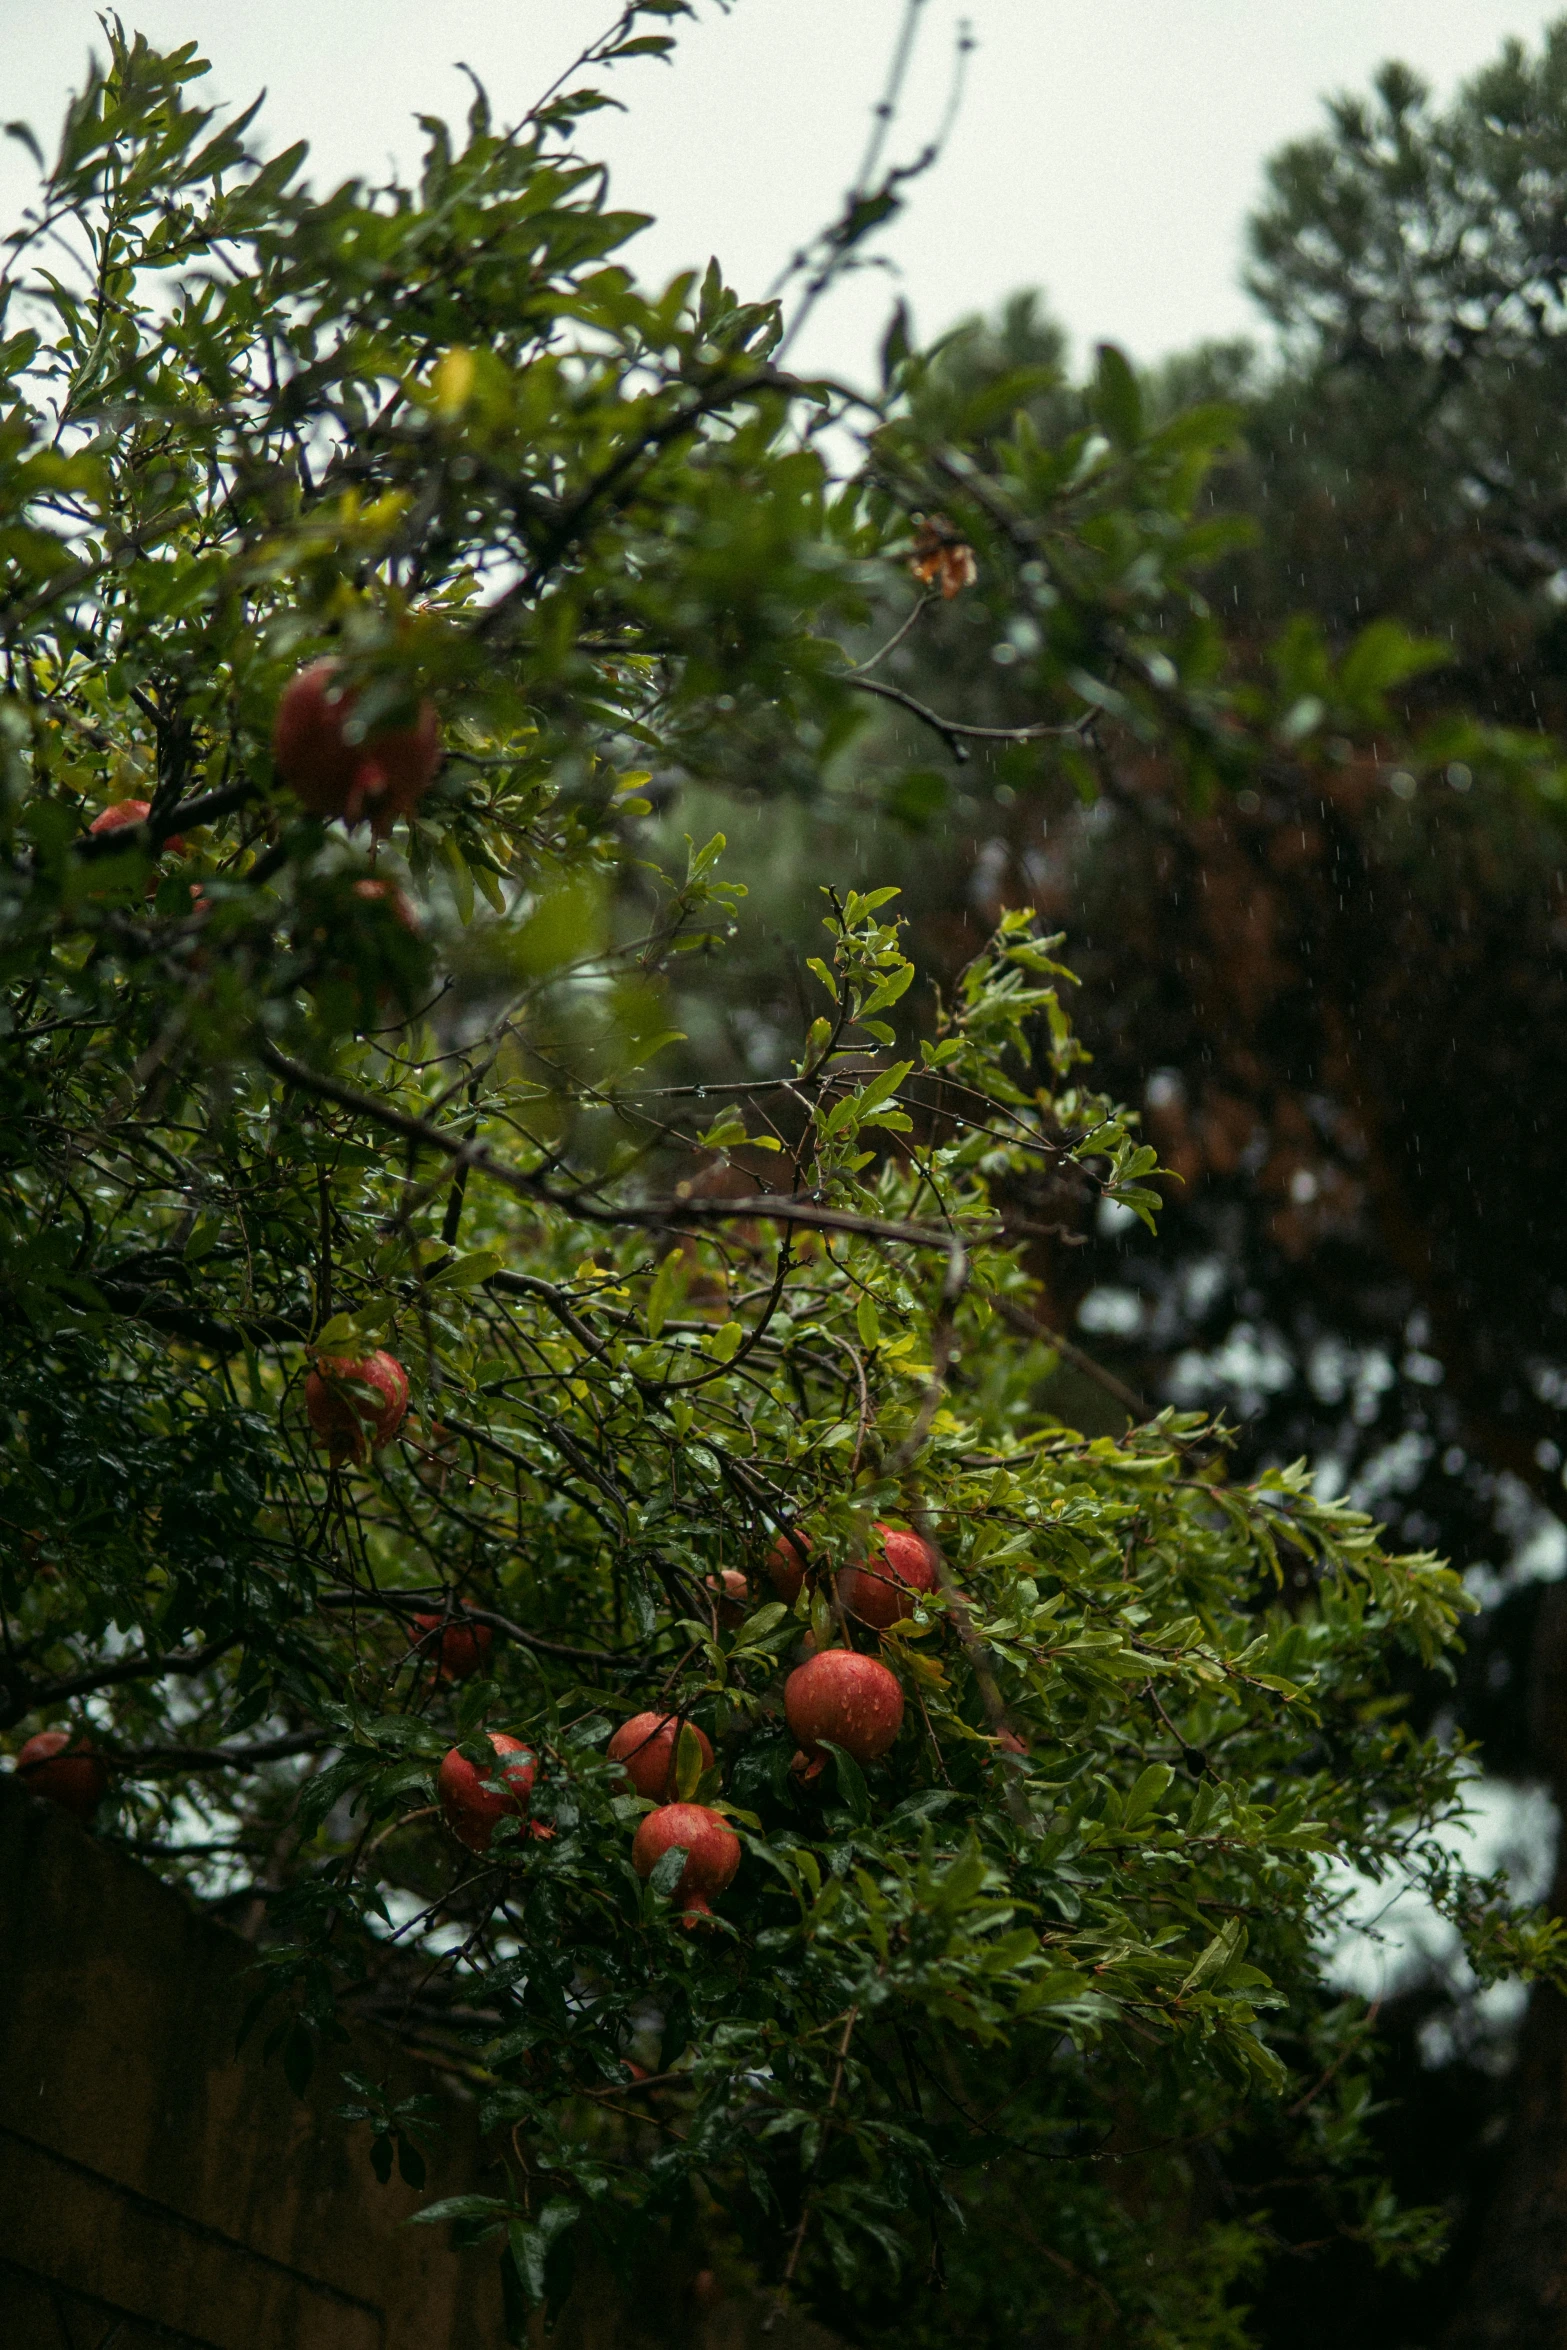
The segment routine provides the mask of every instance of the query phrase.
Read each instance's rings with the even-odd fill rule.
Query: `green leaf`
[[[1143,429],[1143,401],[1135,372],[1119,348],[1106,342],[1096,348],[1097,367],[1092,399],[1094,414],[1115,443],[1124,450],[1132,448],[1141,440]]]
[[[459,1257],[436,1273],[431,1279],[445,1288],[461,1290],[474,1288],[491,1279],[494,1274],[506,1268],[506,1258],[500,1250],[479,1250]]]
[[[563,2235],[576,2224],[581,2215],[579,2205],[565,2197],[552,2197],[544,2204],[535,2221],[513,2219],[508,2229],[508,2244],[527,2303],[534,2308],[543,2307],[549,2298],[547,2272],[551,2253]]]
[[[1174,1773],[1170,1766],[1155,1762],[1144,1769],[1125,1798],[1121,1824],[1124,1829],[1134,1827],[1151,1815],[1173,1781]]]
[[[722,1325],[704,1340],[704,1350],[711,1359],[720,1364],[728,1364],[738,1352],[745,1338],[745,1325],[736,1317]]]
[[[651,1893],[667,1900],[673,1897],[680,1882],[689,1855],[685,1847],[673,1846],[662,1854],[646,1880]]]
[[[837,1789],[856,1821],[863,1826],[871,1819],[870,1796],[863,1772],[856,1759],[835,1742],[823,1738],[816,1741],[834,1760]]]
[[[467,2221],[505,2218],[511,2207],[504,2199],[479,2194],[466,2193],[437,2200],[409,2216],[406,2225],[436,2225],[451,2221]]]
[[[687,1264],[677,1249],[671,1249],[660,1262],[650,1286],[645,1309],[645,1325],[651,1338],[658,1338],[669,1316],[683,1296],[688,1276]]]
[[[683,1721],[680,1726],[676,1746],[676,1779],[679,1798],[684,1803],[692,1800],[705,1768],[701,1743],[693,1726],[689,1721]]]
[[[1180,1996],[1185,1997],[1195,1990],[1206,1987],[1215,1987],[1232,1961],[1244,1952],[1247,1937],[1244,1922],[1237,1917],[1232,1917],[1204,1950],[1180,1986]]]

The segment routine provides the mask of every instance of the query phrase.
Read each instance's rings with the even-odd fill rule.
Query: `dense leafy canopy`
[[[1042,1264],[1041,1311],[1145,1396],[1223,1411],[1241,1424],[1237,1467],[1308,1455],[1320,1480],[1461,1565],[1486,1608],[1466,1626],[1457,1682],[1411,1673],[1410,1719],[1456,1722],[1477,1744],[1492,1812],[1538,1891],[1550,1862],[1536,1807],[1542,1777],[1564,1792],[1559,1584],[1567,1265],[1551,1204],[1564,1147],[1559,1039],[1567,1006],[1567,874],[1561,814],[1561,314],[1547,293],[1563,196],[1563,30],[1555,26],[1437,104],[1394,70],[1273,167],[1257,229],[1260,275],[1284,342],[1200,349],[1163,365],[1142,386],[1153,415],[1201,397],[1235,401],[1241,434],[1207,484],[1218,513],[1254,527],[1204,582],[1236,648],[1261,665],[1303,608],[1341,649],[1377,620],[1413,621],[1447,656],[1394,691],[1380,725],[1343,727],[1336,760],[1270,759],[1234,794],[1194,806],[1177,767],[1110,742],[1095,803],[1082,809],[1045,758],[959,779],[968,852],[954,870],[867,840],[866,869],[904,880],[915,957],[940,972],[963,959],[999,899],[1067,931],[1098,1082],[1138,1103],[1171,1170],[1159,1234],[1086,1226]],[[1272,2200],[1277,2253],[1258,2289],[1255,2324],[1281,2350],[1345,2327],[1347,2341],[1519,2339],[1559,2290],[1561,2000],[1542,1986],[1527,2007],[1488,1997],[1423,1934],[1407,1941],[1378,2013],[1379,2148],[1408,2196],[1451,2215],[1449,2251],[1416,2281],[1375,2273],[1361,2246],[1325,2246],[1320,2207],[1301,2178]],[[892,658],[914,695],[1004,726],[1029,715],[1032,680],[966,597],[917,629]],[[954,340],[944,364],[976,383],[1028,362],[1058,371],[1032,407],[1046,433],[1080,423],[1084,398],[1035,299]],[[1518,730],[1447,751],[1443,729],[1474,712]],[[1055,1381],[1058,1410],[1107,1409],[1070,1369]],[[1252,2176],[1276,2181],[1281,2166],[1261,2147]]]
[[[832,888],[792,1040],[721,1087],[672,1028],[679,973],[720,956],[738,915],[716,836],[667,878],[647,857],[649,809],[701,780],[810,795],[884,690],[862,632],[910,564],[931,596],[980,580],[1034,687],[1024,738],[1089,783],[1096,727],[1165,751],[1198,791],[1247,772],[1311,686],[1234,687],[1192,568],[1216,549],[1193,504],[1229,420],[1212,410],[1150,425],[1129,367],[1106,351],[1082,422],[1042,436],[1026,372],[969,397],[894,337],[874,400],[782,372],[776,312],[689,277],[649,294],[615,257],[637,226],[566,143],[585,100],[568,92],[504,135],[477,98],[461,145],[433,122],[421,187],[304,192],[296,153],[259,166],[189,98],[200,61],[116,38],[13,245],[3,357],[4,1101],[0,1221],[4,1717],[13,1735],[78,1723],[114,1763],[113,1832],[259,1936],[262,2028],[302,2089],[340,2013],[374,2017],[472,2082],[495,2140],[488,2191],[429,2211],[501,2246],[512,2315],[562,2295],[576,2242],[676,2216],[859,2329],[951,2324],[924,2296],[976,2170],[1002,2152],[1035,2163],[1028,2238],[954,2284],[979,2327],[1038,2307],[1099,2339],[1228,2343],[1264,2219],[1212,2219],[1192,2175],[1242,2131],[1273,2130],[1384,2255],[1427,2236],[1359,2168],[1361,2018],[1322,1993],[1322,1949],[1354,1872],[1417,1876],[1464,1926],[1481,1972],[1545,1959],[1553,1940],[1455,1867],[1439,1832],[1462,1799],[1464,1752],[1403,1727],[1387,1691],[1403,1657],[1435,1665],[1454,1637],[1460,1588],[1428,1554],[1396,1557],[1295,1468],[1231,1482],[1222,1433],[1193,1413],[1086,1440],[1048,1413],[1028,1246],[1099,1198],[1151,1215],[1153,1151],[1083,1077],[1049,941],[1012,913],[939,1006],[916,996],[890,893]],[[287,681],[329,653],[366,738],[437,705],[446,758],[390,840],[302,813],[269,747]],[[702,1730],[676,1747],[677,1794],[725,1814],[744,1856],[709,1925],[683,1921],[677,1852],[640,1880],[630,1846],[647,1808],[604,1756],[616,1724],[651,1707]],[[903,1732],[884,1760],[795,1768],[782,1687],[805,1642],[875,1651],[905,1691]],[[381,1349],[405,1367],[414,1407],[376,1455],[314,1444],[305,1380]],[[495,1731],[535,1754],[531,1807],[475,1853],[442,1826],[434,1774],[452,1745],[487,1770]],[[886,1521],[936,1546],[936,1587],[879,1636],[842,1609],[834,1570],[871,1553]],[[378,2167],[422,2177],[421,2117],[354,2088]],[[1352,725],[1418,655],[1383,637],[1333,686]],[[441,1677],[439,1641],[457,1616],[491,1634],[480,1674]],[[776,1596],[767,1557],[789,1527],[811,1544],[800,1597]],[[915,813],[930,781],[911,763],[891,789]],[[143,822],[88,829],[130,798]]]

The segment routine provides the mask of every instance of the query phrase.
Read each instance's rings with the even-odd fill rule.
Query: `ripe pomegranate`
[[[644,1712],[630,1718],[613,1735],[606,1750],[610,1759],[624,1765],[626,1775],[637,1794],[655,1802],[672,1801],[676,1794],[677,1747],[681,1720],[677,1715]],[[694,1724],[689,1725],[698,1742],[704,1772],[713,1765],[713,1751],[708,1739]]]
[[[273,727],[273,750],[278,772],[310,813],[326,819],[341,817],[352,825],[367,819],[378,836],[388,832],[398,817],[409,815],[434,777],[441,755],[439,724],[433,703],[423,700],[412,727],[381,727],[361,738],[355,734],[353,716],[359,689],[336,687],[340,664],[327,657],[308,666],[291,680],[279,703]]]
[[[412,935],[418,936],[420,927],[417,911],[406,893],[393,882],[374,877],[362,877],[352,884],[353,895],[367,901],[384,902],[398,923]]]
[[[407,1376],[397,1359],[382,1349],[362,1358],[320,1356],[305,1380],[306,1412],[317,1439],[335,1461],[348,1457],[358,1461],[389,1443],[400,1430],[408,1410],[409,1390]]]
[[[732,1628],[743,1621],[749,1604],[749,1588],[746,1576],[738,1569],[726,1568],[717,1576],[710,1576],[705,1579],[705,1586],[716,1602],[719,1625]]]
[[[152,812],[149,801],[132,797],[116,803],[100,813],[88,827],[89,836],[97,836],[144,822]],[[176,834],[168,837],[162,844],[163,848],[176,854],[184,854],[186,847],[184,837]]]
[[[710,1913],[710,1896],[721,1893],[733,1879],[742,1856],[739,1840],[722,1816],[705,1806],[678,1802],[665,1805],[645,1816],[638,1826],[632,1849],[633,1865],[641,1877],[648,1878],[663,1855],[676,1846],[685,1848],[687,1856],[674,1896],[683,1903],[686,1922]]]
[[[936,1557],[930,1545],[913,1532],[893,1529],[878,1523],[874,1531],[882,1537],[882,1549],[871,1553],[863,1564],[844,1568],[838,1579],[838,1595],[843,1608],[859,1621],[879,1630],[913,1616],[916,1594],[932,1591],[937,1585]]]
[[[813,1545],[810,1537],[797,1529],[791,1528],[780,1533],[767,1555],[766,1570],[778,1597],[788,1606],[793,1606],[801,1590]]]
[[[410,1646],[417,1648],[421,1656],[433,1656],[439,1679],[444,1681],[463,1680],[489,1670],[493,1636],[489,1625],[448,1619],[432,1614],[419,1614],[412,1619],[416,1628],[409,1636]]]
[[[892,1746],[901,1727],[904,1705],[902,1689],[895,1675],[878,1659],[841,1648],[821,1651],[791,1673],[784,1690],[786,1719],[807,1758],[820,1759],[822,1739],[834,1742],[863,1766],[879,1758]]]
[[[16,1773],[31,1792],[52,1801],[83,1822],[89,1822],[110,1783],[105,1761],[89,1743],[66,1730],[45,1730],[28,1740],[17,1754]]]
[[[1005,1752],[1015,1756],[1024,1757],[1028,1755],[1030,1750],[1026,1738],[1009,1728],[1003,1727],[996,1735],[996,1743]]]
[[[486,1773],[454,1747],[444,1757],[438,1775],[438,1791],[445,1820],[459,1841],[475,1852],[488,1851],[496,1824],[504,1817],[525,1815],[537,1773],[536,1756],[520,1741],[504,1733],[489,1733],[489,1742],[499,1761]],[[487,1778],[504,1781],[504,1789],[491,1790],[484,1783]]]

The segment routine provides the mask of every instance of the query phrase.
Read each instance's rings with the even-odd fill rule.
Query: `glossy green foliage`
[[[259,1935],[258,2023],[301,2088],[344,2011],[377,2017],[473,2083],[495,2136],[495,2191],[425,2212],[501,2249],[514,2320],[565,2292],[572,2246],[669,2217],[858,2327],[930,2324],[931,2248],[998,2147],[1046,2155],[1031,2213],[1063,2324],[1115,2307],[1120,2341],[1229,2341],[1254,2230],[1197,2209],[1184,2150],[1266,2119],[1390,2252],[1412,2229],[1355,2171],[1365,2080],[1353,2012],[1322,2005],[1323,1952],[1351,1870],[1427,1882],[1489,1971],[1547,1960],[1553,1940],[1461,1874],[1437,1834],[1461,1802],[1463,1753],[1407,1734],[1385,1692],[1396,1658],[1450,1646],[1460,1590],[1430,1557],[1394,1557],[1296,1468],[1232,1485],[1219,1432],[1178,1415],[1089,1442],[1043,1413],[1025,1247],[1069,1196],[1153,1209],[1153,1151],[1085,1079],[1049,943],[1012,915],[917,1043],[899,1044],[912,975],[889,892],[828,894],[795,1039],[756,1077],[718,1088],[669,1076],[671,969],[722,948],[736,904],[715,837],[666,878],[643,860],[648,794],[700,775],[812,786],[864,708],[843,644],[927,539],[941,481],[949,567],[971,546],[1034,635],[1041,694],[1077,735],[1100,710],[1208,758],[1212,659],[1146,637],[1172,595],[1203,644],[1190,510],[1214,418],[1146,431],[1125,363],[1102,360],[1092,429],[1047,447],[1024,418],[986,475],[987,418],[922,408],[923,360],[897,357],[885,403],[860,402],[777,371],[775,313],[688,278],[650,295],[613,258],[634,226],[561,142],[573,96],[502,137],[478,101],[460,150],[434,125],[421,189],[299,194],[296,156],[258,168],[189,101],[197,61],[115,42],[14,249],[1,458],[5,772],[0,1226],[4,1724],[79,1723],[113,1760],[111,1831]],[[330,649],[368,734],[438,708],[444,764],[389,840],[305,815],[275,773],[269,734],[289,677]],[[672,1855],[641,1879],[631,1841],[647,1808],[604,1755],[618,1722],[652,1707],[699,1726],[678,1742],[674,1791],[729,1818],[743,1856],[709,1923],[689,1924]],[[904,1692],[903,1729],[884,1757],[797,1765],[782,1690],[805,1642],[875,1651]],[[306,1375],[380,1350],[403,1365],[413,1408],[381,1448],[320,1449]],[[490,1769],[489,1731],[524,1738],[538,1765],[530,1802],[477,1851],[442,1826],[434,1773],[452,1746]],[[933,1586],[880,1635],[845,1611],[836,1578],[890,1523],[922,1533],[940,1564]],[[382,2177],[439,2163],[430,2111],[355,2075],[344,2114]],[[810,1537],[803,1588],[778,1596],[767,1559],[782,1526]],[[824,422],[862,432],[865,462],[836,469]],[[90,819],[133,797],[147,821],[94,836]],[[1075,2159],[1115,2139],[1126,2173]]]

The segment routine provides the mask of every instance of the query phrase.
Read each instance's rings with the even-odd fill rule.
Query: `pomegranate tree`
[[[895,1742],[902,1723],[904,1707],[903,1691],[896,1676],[881,1660],[841,1647],[820,1652],[792,1671],[784,1687],[786,1721],[808,1762],[821,1759],[823,1740],[833,1743],[863,1765],[881,1758]]]
[[[409,1402],[409,1383],[401,1363],[382,1349],[363,1357],[319,1357],[304,1381],[306,1411],[317,1440],[336,1461],[348,1458],[359,1461],[391,1442],[403,1425]]]
[[[683,1724],[680,1716],[646,1711],[633,1716],[616,1731],[607,1748],[609,1758],[623,1766],[627,1779],[638,1794],[656,1802],[673,1798],[676,1792],[677,1752],[681,1727],[688,1727],[698,1744],[703,1772],[712,1767],[714,1753],[706,1736],[694,1723]]]
[[[340,664],[326,657],[298,673],[282,694],[273,726],[273,750],[278,772],[309,813],[325,819],[340,818],[352,825],[368,820],[374,832],[383,836],[399,818],[410,814],[433,779],[441,757],[439,724],[433,703],[422,700],[413,726],[361,729],[355,717],[360,689],[340,685]]]
[[[742,1852],[738,1838],[720,1814],[703,1805],[677,1802],[665,1805],[645,1816],[637,1828],[632,1850],[633,1866],[644,1879],[650,1876],[660,1859],[677,1846],[685,1850],[686,1860],[674,1890],[674,1898],[682,1904],[687,1921],[710,1913],[712,1897],[727,1889],[738,1868]]]
[[[442,1811],[448,1826],[461,1843],[477,1853],[489,1850],[496,1825],[505,1817],[526,1815],[537,1773],[536,1758],[523,1742],[502,1732],[487,1734],[498,1763],[484,1771],[454,1746],[441,1762],[437,1784]]]

